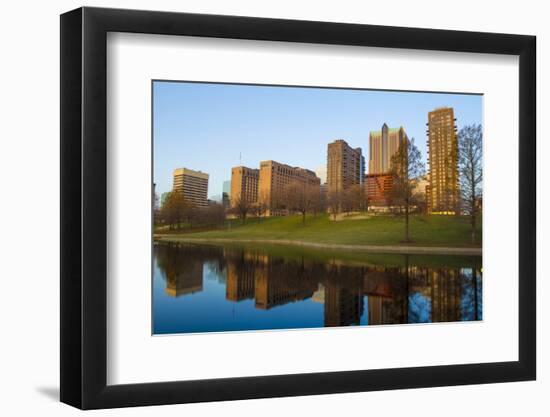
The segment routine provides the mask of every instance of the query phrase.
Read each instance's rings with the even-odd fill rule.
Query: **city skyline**
[[[427,113],[438,107],[454,107],[458,128],[468,124],[482,124],[482,96],[478,95],[311,88],[260,86],[225,84],[170,82],[154,82],[154,181],[159,195],[172,189],[172,172],[175,168],[184,167],[209,174],[208,198],[221,196],[223,183],[231,178],[231,168],[240,165],[258,169],[260,161],[271,160],[316,171],[326,169],[326,145],[337,139],[343,139],[353,148],[362,148],[364,158],[369,159],[369,133],[380,128],[385,123],[389,126],[403,126],[409,138],[413,137],[427,167],[426,136]]]

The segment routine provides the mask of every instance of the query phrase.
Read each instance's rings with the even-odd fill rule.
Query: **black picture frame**
[[[289,20],[84,7],[61,15],[61,304],[60,312],[61,320],[61,401],[82,409],[105,408],[351,392],[534,380],[536,376],[536,75],[536,38],[532,36]],[[519,282],[519,361],[506,362],[266,376],[119,385],[107,385],[107,273],[107,179],[106,41],[108,32],[121,32],[329,44],[515,55],[519,56]]]

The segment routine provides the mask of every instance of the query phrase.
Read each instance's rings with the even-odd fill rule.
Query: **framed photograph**
[[[61,401],[82,409],[182,403],[533,380],[536,376],[535,37],[531,36],[85,7],[61,15]]]

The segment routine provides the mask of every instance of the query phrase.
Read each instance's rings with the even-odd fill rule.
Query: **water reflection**
[[[329,254],[294,248],[269,248],[233,247],[163,243],[154,245],[154,333],[174,333],[364,325],[465,321],[480,320],[482,316],[482,296],[481,257],[406,256],[400,255]]]

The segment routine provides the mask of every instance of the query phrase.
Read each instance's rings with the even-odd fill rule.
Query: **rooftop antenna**
[[[240,151],[239,156],[239,165],[242,165],[242,154]]]

